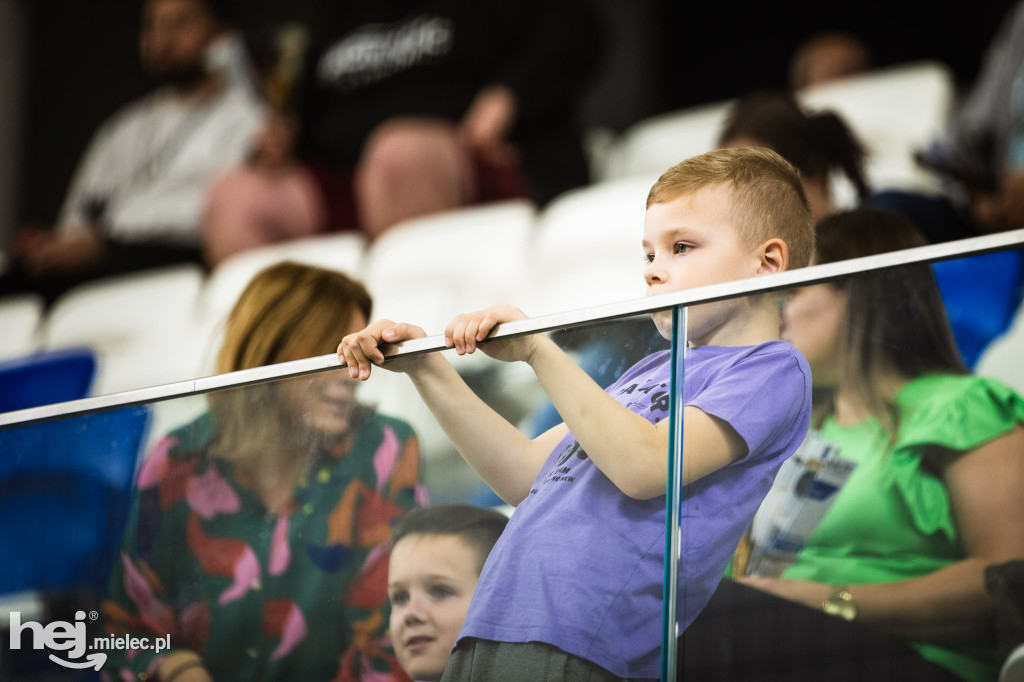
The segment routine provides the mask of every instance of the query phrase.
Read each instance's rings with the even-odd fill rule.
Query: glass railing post
[[[682,482],[683,404],[682,398],[685,366],[686,328],[686,307],[679,306],[673,309],[673,332],[671,349],[672,377],[670,388],[670,443],[668,455],[668,469],[666,499],[666,551],[664,588],[662,666],[661,679],[666,682],[676,680],[676,671],[678,624],[677,610],[680,545],[680,498]]]

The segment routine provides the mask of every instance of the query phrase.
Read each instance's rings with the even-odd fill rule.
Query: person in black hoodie
[[[329,230],[360,229],[372,238],[402,219],[485,201],[525,196],[542,205],[560,192],[588,182],[587,166],[576,118],[577,103],[597,59],[601,35],[597,19],[586,0],[472,2],[468,0],[388,0],[372,3],[325,3],[311,33],[305,62],[292,101],[301,126],[296,154],[313,170],[326,199]]]

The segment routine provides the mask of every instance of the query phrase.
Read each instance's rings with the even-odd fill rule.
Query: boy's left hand
[[[470,354],[477,350],[477,345],[487,337],[496,326],[503,323],[526,318],[525,314],[517,308],[509,306],[497,306],[470,313],[458,315],[445,328],[445,342],[447,347],[454,348],[459,355]],[[503,339],[486,343],[481,348],[485,354],[496,359],[508,362],[521,361],[529,361],[535,351],[536,335],[528,335],[520,337]]]

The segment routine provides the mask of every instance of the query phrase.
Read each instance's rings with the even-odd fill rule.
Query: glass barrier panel
[[[343,368],[168,400],[0,429],[0,553],[4,558],[0,588],[1,628],[0,679],[25,680],[67,674],[69,679],[153,677],[169,652],[197,651],[214,679],[332,679],[342,670],[356,679],[398,679],[403,660],[389,631],[392,604],[413,601],[416,575],[396,593],[388,588],[391,528],[413,508],[463,505],[496,512],[526,542],[540,542],[540,549],[505,547],[499,565],[521,577],[513,589],[544,598],[508,616],[547,623],[573,587],[566,556],[603,581],[628,581],[621,542],[633,552],[657,539],[642,642],[656,676],[659,657],[665,497],[643,502],[649,518],[624,532],[620,508],[587,492],[596,474],[585,450],[558,430],[562,419],[527,365],[443,351],[460,377],[487,406],[518,430],[553,449],[522,492],[534,507],[513,510],[458,453],[448,433],[474,427],[472,421],[442,429],[407,375],[376,368],[367,382],[353,381]],[[620,381],[635,364],[670,347],[647,315],[542,334],[603,387],[615,385],[620,402],[643,402],[667,414],[668,388]],[[474,578],[479,567],[476,553],[443,544],[438,552]],[[480,590],[508,604],[506,579],[483,576]],[[418,650],[449,650],[428,638],[410,644]],[[454,593],[461,585],[435,586]]]
[[[682,397],[689,443],[698,443],[707,432],[731,454],[724,459],[694,447],[681,450],[680,529],[677,680],[754,679],[767,674],[790,680],[853,679],[994,680],[1021,635],[995,626],[1021,617],[1019,582],[1024,560],[1019,530],[1024,524],[1020,495],[1024,450],[1024,310],[1021,303],[1024,251],[1018,249],[866,272],[832,282],[687,308]],[[775,311],[780,311],[781,340],[752,346],[758,335],[769,339]]]

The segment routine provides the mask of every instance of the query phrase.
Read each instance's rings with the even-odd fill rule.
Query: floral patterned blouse
[[[102,613],[110,634],[152,638],[170,635],[170,649],[197,651],[214,680],[390,681],[408,680],[395,659],[388,636],[387,577],[391,521],[414,506],[426,506],[426,494],[420,483],[419,446],[410,426],[399,420],[371,413],[358,426],[346,455],[322,455],[294,490],[292,500],[278,513],[268,513],[259,497],[244,484],[244,468],[207,454],[215,430],[209,413],[162,439],[144,462],[137,482],[137,498]],[[151,650],[112,651],[103,672],[108,680],[143,680],[154,678],[162,657]]]

